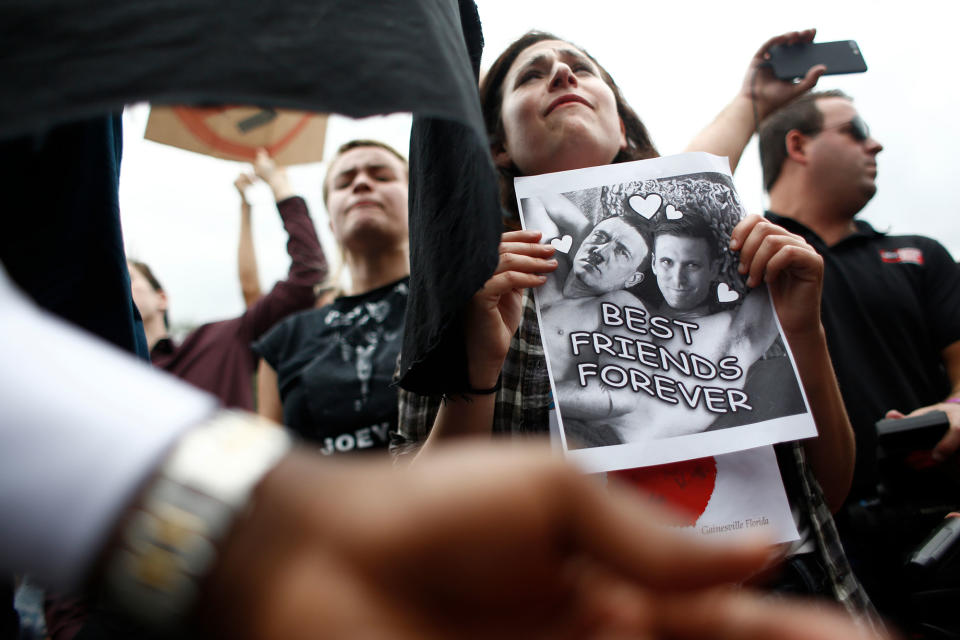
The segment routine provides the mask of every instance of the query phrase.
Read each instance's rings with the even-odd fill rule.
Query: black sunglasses
[[[848,134],[857,142],[864,142],[870,138],[870,131],[869,127],[859,115],[847,122],[829,127],[822,128],[820,132],[828,130],[847,128],[842,132]]]

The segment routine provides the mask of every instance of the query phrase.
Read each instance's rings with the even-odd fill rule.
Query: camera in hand
[[[945,520],[944,515],[960,509],[960,467],[955,459],[937,463],[932,459],[931,451],[949,430],[949,419],[943,411],[933,411],[916,416],[876,421],[878,477],[877,499],[871,507],[860,513],[865,522],[874,521],[871,531],[887,540],[887,553],[900,569],[888,574],[887,579],[899,585],[902,611],[897,622],[910,630],[914,637],[928,640],[960,637],[960,624],[955,613],[956,602],[960,602],[960,518],[951,513]]]
[[[876,422],[876,427],[878,438],[878,443],[881,448],[881,456],[885,458],[898,458],[915,451],[930,451],[943,436],[949,427],[949,419],[944,411],[932,411],[912,417],[882,419]]]
[[[932,458],[932,450],[949,429],[949,419],[943,411],[931,411],[917,416],[878,420],[876,426],[878,443],[877,456],[879,479],[877,494],[881,501],[892,505],[901,501],[909,509],[926,505],[928,513],[938,518],[955,509],[960,498],[960,477],[956,463],[938,464]]]
[[[780,45],[770,48],[767,62],[771,67],[776,77],[785,80],[801,79],[812,66],[822,64],[826,66],[826,74],[844,74],[865,72],[867,67],[858,44],[852,40],[811,43],[798,43],[790,45]]]

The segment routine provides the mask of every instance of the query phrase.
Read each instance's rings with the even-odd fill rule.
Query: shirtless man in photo
[[[634,399],[621,392],[622,410],[632,403],[636,406],[609,421],[626,442],[702,432],[723,413],[750,410],[749,398],[742,392],[746,371],[773,343],[779,333],[765,289],[752,289],[737,307],[723,308],[720,302],[735,302],[741,296],[730,284],[719,282],[720,266],[719,245],[713,231],[701,215],[688,213],[676,220],[661,219],[655,227],[651,268],[664,301],[655,313],[689,329],[689,333],[676,332],[670,338],[657,337],[657,345],[684,363],[689,362],[680,354],[689,354],[695,362],[690,364],[689,373],[681,366],[670,366],[672,362],[661,357],[662,372],[646,366],[645,371],[653,380],[653,388],[639,394],[627,387]],[[671,382],[660,382],[657,374],[664,374]]]
[[[595,331],[601,328],[601,316],[597,313],[599,297],[616,304],[644,307],[639,299],[625,290],[640,283],[649,264],[650,253],[647,226],[647,221],[637,216],[613,216],[603,219],[594,225],[576,205],[561,194],[528,199],[523,202],[524,218],[527,228],[542,231],[544,242],[552,242],[557,249],[558,268],[536,292],[542,316],[542,338],[546,347],[552,374],[557,382],[575,377],[578,358],[571,354],[568,332],[571,317],[582,321],[577,330]]]
[[[716,298],[720,259],[716,237],[700,214],[685,214],[677,220],[659,219],[650,242],[645,219],[628,215],[607,217],[592,228],[586,216],[564,196],[549,196],[524,201],[526,226],[543,231],[543,238],[558,247],[559,268],[538,291],[543,327],[543,337],[558,393],[565,428],[592,444],[594,439],[583,434],[604,433],[595,444],[609,444],[611,428],[622,443],[702,432],[722,413],[750,410],[749,399],[742,391],[746,371],[778,336],[765,291],[753,290],[736,309],[721,309]],[[655,310],[627,290],[641,282],[650,259],[665,304]],[[740,296],[728,286],[722,295]],[[577,318],[576,331],[570,331],[571,319]]]

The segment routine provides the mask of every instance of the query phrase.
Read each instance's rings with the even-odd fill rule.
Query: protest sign
[[[145,134],[145,139],[224,159],[246,162],[253,162],[258,148],[264,147],[277,164],[285,166],[322,161],[327,121],[327,115],[281,109],[241,106],[198,107],[172,106],[152,106]]]
[[[514,182],[524,228],[543,231],[543,241],[554,245],[560,266],[534,294],[557,412],[560,440],[569,457],[588,471],[606,471],[655,465],[728,453],[817,435],[794,364],[765,286],[748,289],[737,269],[740,260],[728,248],[731,231],[743,214],[725,159],[698,153],[520,178]]]

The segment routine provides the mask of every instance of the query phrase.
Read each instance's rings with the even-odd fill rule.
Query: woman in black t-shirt
[[[252,346],[262,358],[258,378],[258,413],[284,424],[305,439],[316,443],[325,454],[386,448],[389,432],[397,427],[397,393],[390,385],[401,343],[409,272],[407,213],[408,170],[406,160],[392,148],[380,142],[361,140],[346,143],[336,153],[322,187],[333,233],[340,246],[352,280],[346,294],[328,305],[288,317]]]

